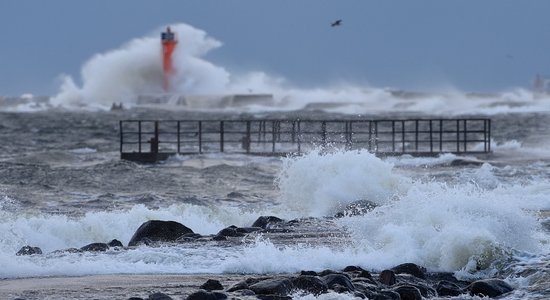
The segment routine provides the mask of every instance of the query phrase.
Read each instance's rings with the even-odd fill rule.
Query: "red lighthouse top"
[[[161,33],[161,40],[164,41],[173,41],[175,40],[175,36],[174,32],[172,32],[170,27],[168,26],[166,30],[166,31]]]

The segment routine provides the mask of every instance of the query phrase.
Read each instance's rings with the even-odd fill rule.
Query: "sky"
[[[152,31],[167,24],[185,23],[206,31],[212,37],[222,42],[223,46],[207,54],[207,59],[235,73],[258,70],[283,78],[292,85],[302,87],[315,87],[344,82],[360,85],[420,91],[427,90],[454,89],[471,92],[495,92],[521,87],[530,88],[536,73],[550,78],[550,1],[542,0],[517,1],[497,0],[352,1],[294,0],[265,1],[261,0],[170,0],[156,1],[134,0],[105,0],[85,1],[63,0],[1,0],[0,8],[0,95],[20,95],[24,93],[39,95],[55,95],[59,89],[61,74],[68,74],[78,81],[82,65],[95,54],[115,49],[134,38],[157,33]],[[342,26],[330,27],[332,21],[342,19]]]

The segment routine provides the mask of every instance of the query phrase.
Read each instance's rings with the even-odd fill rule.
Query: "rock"
[[[193,233],[193,231],[187,227],[177,222],[171,221],[150,220],[142,224],[137,230],[132,237],[128,245],[129,246],[136,246],[141,243],[149,244],[155,242],[171,242],[175,241],[182,236],[188,233]]]
[[[221,300],[226,299],[228,298],[226,294],[217,292],[209,292],[202,290],[200,290],[196,292],[189,295],[186,299],[189,300]]]
[[[369,271],[364,270],[360,272],[357,276],[357,277],[362,278],[366,278],[371,280],[372,281],[374,280],[372,276]]]
[[[217,236],[232,237],[241,237],[245,236],[245,233],[237,231],[238,227],[232,225],[230,226],[225,228],[221,230],[217,233]]]
[[[271,295],[256,295],[256,298],[262,300],[291,300],[293,299],[289,296]]]
[[[360,272],[365,270],[358,266],[348,266],[346,267],[341,271],[346,272]]]
[[[400,294],[394,291],[386,290],[382,291],[381,291],[374,297],[372,297],[372,299],[377,300],[401,300],[401,298]]]
[[[219,235],[216,235],[212,237],[212,240],[217,241],[226,241],[227,239],[227,237]]]
[[[479,280],[474,282],[470,284],[467,288],[470,292],[471,295],[476,295],[481,297],[486,296],[493,298],[512,291],[513,289],[509,284],[502,280],[498,279],[487,279],[483,280]]]
[[[143,298],[139,297],[132,297],[128,298],[128,300],[145,300]]]
[[[400,296],[402,300],[421,300],[422,296],[420,292],[416,287],[408,285],[403,285],[393,289],[393,291],[397,292]]]
[[[240,227],[236,229],[237,231],[238,232],[248,234],[253,232],[262,230],[262,228],[258,227]]]
[[[38,247],[33,247],[28,245],[23,247],[16,253],[17,256],[30,255],[38,254],[42,254],[42,250]]]
[[[257,295],[254,292],[254,291],[247,289],[240,289],[242,290],[238,290],[235,294],[242,296],[252,296]]]
[[[426,269],[415,264],[411,263],[406,263],[396,266],[391,269],[396,274],[409,274],[418,278],[422,279],[426,279],[426,274],[425,276]]]
[[[228,289],[227,288],[227,292],[231,292],[239,290],[249,289],[249,286],[259,282],[261,281],[261,279],[255,278],[246,278],[248,279],[239,282],[234,285]]]
[[[322,271],[317,275],[322,277],[330,274],[338,274],[343,275],[349,278],[349,274],[348,276],[347,274],[332,270],[328,269]]]
[[[259,227],[263,229],[267,229],[273,225],[274,224],[278,223],[283,222],[283,220],[277,217],[273,216],[260,216],[252,225],[252,227]]]
[[[285,296],[291,292],[294,287],[292,283],[289,279],[285,278],[272,278],[274,279],[269,279],[258,282],[249,286],[249,289],[253,291],[257,294],[270,295],[270,294],[274,295]]]
[[[106,244],[110,247],[124,247],[122,243],[118,240],[116,239],[111,240],[109,243]]]
[[[149,295],[148,300],[174,300],[171,297],[163,293],[159,293],[161,292],[157,293],[156,293]]]
[[[300,273],[300,275],[307,275],[314,276],[318,276],[317,272],[313,271],[306,271],[302,270]]]
[[[382,284],[389,285],[394,285],[396,282],[396,277],[394,271],[390,270],[383,270],[379,275],[379,280]]]
[[[105,243],[92,243],[90,244],[89,244],[80,248],[81,251],[96,252],[103,252],[109,249],[109,246]]]
[[[440,296],[457,296],[463,293],[462,289],[459,286],[452,282],[444,280],[440,281],[439,281],[436,287],[437,294]]]
[[[339,218],[345,217],[348,216],[354,216],[363,215],[367,213],[377,207],[377,204],[373,202],[366,200],[360,200],[349,204],[341,211],[337,213],[336,213],[334,217]]]
[[[328,286],[328,288],[335,290],[335,285],[339,285],[343,287],[348,291],[350,292],[355,290],[355,288],[353,284],[348,277],[342,274],[329,274],[322,277],[321,276],[321,280]]]
[[[204,284],[200,286],[200,288],[208,291],[217,290],[223,290],[224,288],[220,281],[216,280],[208,279]]]
[[[327,284],[316,276],[306,275],[301,275],[291,280],[295,288],[305,291],[316,296],[327,292],[328,288]]]

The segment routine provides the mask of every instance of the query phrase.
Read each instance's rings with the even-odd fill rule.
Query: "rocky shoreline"
[[[157,300],[182,299],[196,300],[205,299],[290,299],[301,296],[312,295],[317,297],[329,293],[343,294],[361,299],[398,300],[449,297],[473,295],[492,297],[498,297],[512,291],[512,287],[502,279],[494,278],[470,282],[458,280],[452,273],[430,272],[423,267],[412,263],[404,263],[385,270],[368,270],[361,266],[361,261],[354,266],[348,266],[341,270],[326,270],[319,272],[307,270],[292,274],[262,275],[212,275],[200,282],[196,277],[193,284],[178,292],[160,290],[136,297],[128,295],[127,299],[136,300],[142,299]],[[261,216],[249,227],[231,226],[224,228],[214,235],[203,236],[182,224],[174,221],[151,220],[144,223],[137,229],[126,247],[118,240],[113,240],[107,243],[99,242],[80,247],[54,251],[75,253],[88,251],[99,252],[110,250],[123,251],[133,247],[142,246],[154,247],[159,245],[185,243],[201,241],[237,243],[254,234],[262,234],[269,235],[273,238],[298,239],[316,238],[326,234],[346,236],[346,233],[330,228],[330,220],[302,219],[287,221],[274,216]],[[42,251],[39,247],[25,246],[15,255],[41,255]],[[307,230],[309,224],[317,225],[322,221],[329,229],[313,232]],[[10,299],[35,299],[21,294]]]

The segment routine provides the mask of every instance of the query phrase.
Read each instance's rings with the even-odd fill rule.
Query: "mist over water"
[[[48,106],[38,105],[34,109],[42,109],[50,107],[61,107],[71,109],[109,109],[113,103],[122,103],[127,107],[135,106],[139,98],[144,96],[154,100],[152,104],[169,104],[180,97],[214,97],[214,105],[199,105],[201,110],[257,112],[279,110],[315,110],[351,114],[360,114],[391,111],[453,114],[495,114],[513,112],[533,112],[550,111],[550,97],[546,95],[535,95],[530,91],[519,88],[492,94],[465,93],[459,90],[449,89],[429,93],[401,91],[397,88],[384,88],[371,86],[367,83],[347,83],[335,78],[333,85],[314,88],[301,88],[287,81],[282,77],[272,76],[260,70],[249,70],[238,74],[208,60],[205,56],[211,51],[223,51],[222,42],[210,36],[204,31],[185,24],[175,24],[171,26],[179,41],[173,56],[175,72],[171,80],[171,86],[169,92],[163,91],[162,54],[159,34],[165,27],[158,28],[150,35],[135,39],[116,49],[97,54],[84,63],[78,82],[70,76],[64,75],[59,93],[51,98]],[[244,95],[257,94],[273,94],[273,102],[251,102],[246,106],[232,107],[222,102],[222,96],[236,94]],[[189,104],[171,109],[194,109]],[[28,104],[11,110],[29,110]]]

